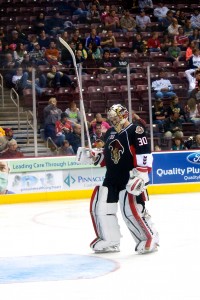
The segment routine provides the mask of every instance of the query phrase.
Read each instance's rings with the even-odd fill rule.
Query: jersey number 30
[[[146,137],[141,137],[143,138],[138,138],[139,143],[139,147],[140,146],[147,144],[148,142]]]

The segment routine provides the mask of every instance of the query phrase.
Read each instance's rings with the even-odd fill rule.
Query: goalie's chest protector
[[[113,181],[111,182],[118,184],[118,183],[122,184],[122,183],[126,184],[129,178],[129,171],[133,169],[133,168],[137,166],[136,158],[136,154],[144,154],[149,152],[147,147],[141,147],[138,138],[141,139],[144,135],[144,129],[131,123],[130,125],[118,133],[113,129],[115,128],[111,128],[106,132],[106,136],[105,153],[104,151],[105,159],[105,163],[107,168],[106,177],[108,179]]]

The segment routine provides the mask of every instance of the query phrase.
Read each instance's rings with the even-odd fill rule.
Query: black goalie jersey
[[[152,157],[147,139],[143,127],[136,125],[131,124],[122,130],[118,133],[112,128],[108,129],[106,133],[105,140],[106,141],[104,151],[104,163],[107,169],[104,183],[107,185],[116,185],[125,186],[129,179],[129,171],[138,166],[147,167],[151,170],[152,162]]]

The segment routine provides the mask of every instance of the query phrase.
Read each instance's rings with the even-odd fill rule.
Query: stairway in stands
[[[10,90],[8,89],[4,89],[4,107],[2,107],[2,97],[0,94],[0,127],[7,128],[12,128],[14,133],[14,137],[16,138],[19,148],[26,158],[27,157],[33,157],[35,156],[34,145],[34,135],[33,130],[30,126],[28,131],[27,130],[27,122],[26,117],[27,119],[26,109],[22,107],[20,107],[20,130],[18,130],[17,112],[17,108],[12,101],[10,97]],[[40,134],[37,134],[38,152],[38,156],[51,156],[52,152],[47,148],[45,143],[43,139],[41,138]],[[30,132],[29,133],[29,143],[27,143],[28,139],[27,138],[27,132]]]

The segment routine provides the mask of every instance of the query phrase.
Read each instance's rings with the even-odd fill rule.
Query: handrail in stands
[[[31,115],[33,119],[33,112],[31,110],[27,110],[26,112],[26,116],[27,130],[27,146],[29,143],[29,127],[31,127],[34,131],[34,128],[32,124],[30,118],[29,120],[29,115]]]
[[[4,82],[2,74],[0,74],[0,87],[2,99],[2,107],[4,107]]]
[[[49,146],[49,142],[51,142],[55,148],[56,153],[58,154],[59,148],[54,142],[51,137],[48,137],[47,140],[47,148],[51,148]]]
[[[18,126],[18,130],[22,129],[21,128],[20,123],[20,112],[19,107],[20,109],[19,104],[19,96],[15,89],[13,87],[10,91],[10,97],[12,101],[17,108],[17,116]]]

